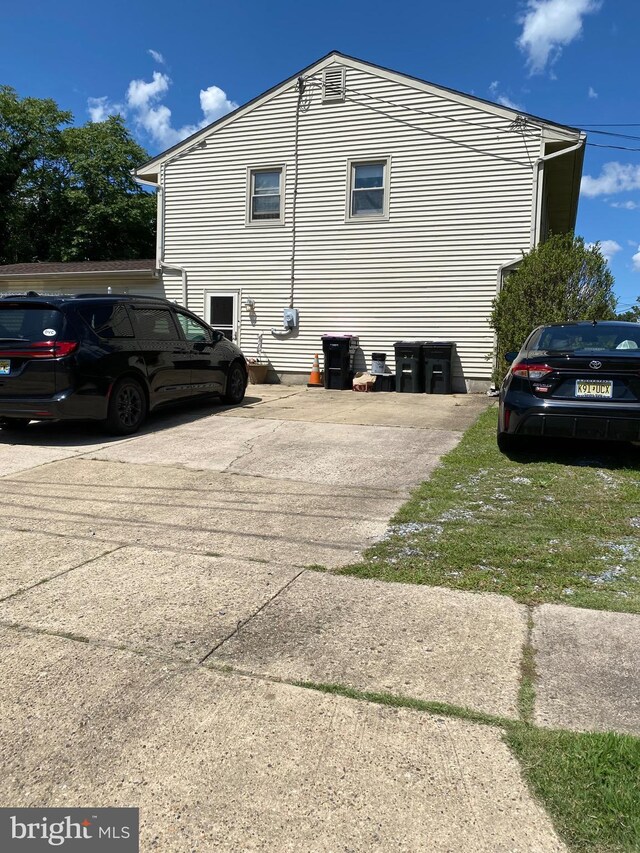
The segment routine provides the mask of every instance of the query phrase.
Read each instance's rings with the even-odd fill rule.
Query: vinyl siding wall
[[[277,372],[310,372],[312,354],[321,350],[320,335],[333,332],[357,334],[368,361],[372,351],[386,351],[391,362],[394,341],[405,339],[455,340],[459,359],[453,367],[458,381],[490,379],[493,336],[487,321],[500,267],[529,249],[532,208],[532,166],[540,151],[540,131],[532,125],[524,134],[509,129],[510,121],[495,114],[358,69],[346,67],[347,101],[323,105],[320,75],[308,82],[299,122],[294,305],[300,312],[299,332],[281,340],[271,334],[271,327],[282,327],[282,309],[290,305],[293,191],[295,175],[295,124],[297,93],[293,87],[211,133],[205,145],[169,161],[164,170],[165,261],[188,269],[188,307],[204,317],[204,291],[241,290],[241,299],[255,299],[255,314],[241,310],[240,344],[247,355],[255,354],[258,334],[263,332],[263,352]],[[349,158],[372,159],[390,156],[389,221],[346,221]],[[248,167],[286,166],[285,225],[246,225]],[[170,298],[180,299],[180,275],[164,272],[165,289]]]

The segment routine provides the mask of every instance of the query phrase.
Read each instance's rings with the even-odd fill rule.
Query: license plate
[[[10,375],[10,360],[4,359],[0,359],[0,375]]]
[[[613,380],[576,380],[576,397],[603,398],[612,398],[613,390]]]

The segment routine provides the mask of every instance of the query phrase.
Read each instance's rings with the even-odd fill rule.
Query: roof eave
[[[52,280],[66,279],[70,277],[107,279],[119,277],[130,278],[156,279],[159,274],[157,269],[150,269],[148,270],[122,270],[100,271],[39,272],[34,271],[27,273],[0,273],[0,280],[17,280],[26,281],[31,280],[38,281],[44,278]]]

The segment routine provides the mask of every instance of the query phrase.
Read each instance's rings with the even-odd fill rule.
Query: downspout
[[[160,175],[161,179],[159,183],[154,182],[138,177],[134,169],[133,176],[136,182],[142,185],[148,186],[156,189],[158,201],[157,206],[157,229],[156,252],[156,267],[159,272],[163,269],[180,272],[181,276],[182,303],[185,308],[188,308],[188,282],[187,271],[185,267],[174,264],[167,264],[163,261],[164,253],[164,230],[165,208],[165,196],[163,182],[165,167],[164,163],[160,169]]]
[[[583,147],[586,139],[586,135],[580,132],[580,137],[578,142],[571,146],[549,154],[540,156],[535,162],[533,166],[533,188],[532,192],[533,202],[532,214],[530,234],[530,250],[536,246],[540,228],[540,222],[541,208],[539,194],[540,196],[540,182],[539,178],[540,174],[541,166],[546,162],[557,157],[571,153]]]

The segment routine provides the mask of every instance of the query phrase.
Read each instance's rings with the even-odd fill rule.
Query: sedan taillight
[[[513,365],[511,370],[514,375],[531,380],[538,381],[550,373],[555,369],[545,364],[531,364],[519,363]]]

